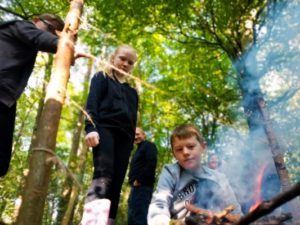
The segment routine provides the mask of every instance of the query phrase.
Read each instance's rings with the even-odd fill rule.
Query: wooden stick
[[[239,215],[229,214],[234,210],[234,206],[232,205],[230,205],[223,210],[219,212],[212,212],[212,211],[200,208],[198,208],[191,204],[187,204],[186,207],[189,211],[195,214],[200,214],[206,217],[206,222],[209,224],[213,223],[213,222],[217,224],[221,224],[222,220],[223,219],[227,219],[228,221],[233,223],[239,221],[239,220],[241,217],[241,215]]]
[[[259,97],[257,100],[257,103],[261,113],[263,121],[263,126],[268,139],[269,144],[273,155],[273,159],[275,164],[276,170],[281,183],[282,191],[286,191],[290,189],[292,185],[290,181],[289,174],[287,169],[285,163],[282,146],[279,143],[274,131],[269,114],[269,113],[266,107],[266,104],[263,98]],[[300,217],[299,212],[300,205],[297,201],[293,201],[288,204],[289,209],[293,214],[293,216],[299,218]]]
[[[299,182],[295,185],[289,190],[278,195],[272,199],[268,201],[264,201],[256,208],[251,212],[245,216],[240,219],[235,225],[247,225],[263,216],[268,214],[270,213],[278,207],[300,195],[300,182]]]

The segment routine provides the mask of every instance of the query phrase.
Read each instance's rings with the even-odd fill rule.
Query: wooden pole
[[[251,212],[240,219],[235,225],[247,225],[268,214],[275,210],[278,207],[291,200],[295,200],[296,197],[300,195],[300,183],[298,183],[290,189],[278,195],[272,199],[268,201],[264,201],[255,209]],[[299,207],[298,209],[295,210],[299,210]]]
[[[49,184],[50,174],[52,166],[55,161],[55,153],[56,139],[60,117],[66,94],[67,85],[70,74],[70,67],[73,62],[74,52],[74,46],[80,21],[80,17],[83,10],[83,6],[84,0],[72,0],[70,3],[70,9],[66,19],[65,27],[60,36],[54,65],[54,72],[51,77],[47,90],[44,107],[42,113],[37,129],[37,138],[32,148],[29,165],[29,172],[26,181],[22,198],[22,202],[17,220],[15,225],[38,225],[42,224],[43,212]]]
[[[267,136],[271,151],[273,155],[273,158],[274,162],[281,184],[282,191],[286,191],[290,189],[292,185],[291,184],[287,168],[286,167],[283,154],[283,150],[282,150],[280,145],[278,142],[275,134],[272,127],[271,122],[268,111],[267,111],[265,102],[263,98],[258,98],[257,101],[259,108],[263,118],[263,124],[266,135]],[[299,213],[300,205],[297,201],[293,200],[288,204],[288,209],[292,213],[294,218],[299,218]]]

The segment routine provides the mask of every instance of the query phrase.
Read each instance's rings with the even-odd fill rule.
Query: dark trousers
[[[6,106],[2,103],[0,103],[0,177],[5,176],[8,170],[11,159],[13,136],[15,122],[16,110],[16,104],[15,104],[11,107]]]
[[[149,205],[151,201],[153,188],[148,186],[139,186],[137,187],[132,187],[131,190],[128,201],[128,225],[147,225],[147,217]]]
[[[110,213],[109,217],[115,220],[117,212],[121,189],[125,176],[128,165],[131,150],[133,147],[133,138],[130,138],[129,135],[119,129],[113,128],[97,128],[100,136],[100,143],[97,147],[93,148],[93,152],[94,172],[93,179],[102,178],[111,181],[106,183],[110,186],[105,188],[106,192],[102,197],[105,198],[110,199],[111,203]]]

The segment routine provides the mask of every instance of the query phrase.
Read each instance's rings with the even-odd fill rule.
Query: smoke
[[[287,167],[293,181],[300,181],[299,167],[299,148],[300,143],[298,135],[300,126],[300,58],[300,1],[290,1],[284,6],[279,6],[277,14],[266,20],[266,24],[259,27],[259,31],[257,43],[247,55],[246,60],[247,71],[251,73],[253,80],[247,80],[247,83],[242,83],[247,86],[249,93],[256,89],[261,91],[266,101],[273,127],[281,147],[285,152]],[[220,170],[227,175],[240,201],[247,208],[253,198],[252,194],[255,184],[255,177],[264,164],[268,165],[267,170],[268,176],[265,177],[263,183],[263,194],[264,200],[274,197],[279,191],[279,182],[274,163],[272,154],[265,134],[263,130],[259,128],[249,139],[249,134],[244,130],[236,130],[232,128],[222,127],[219,133],[219,138],[215,148],[219,149],[223,163]]]

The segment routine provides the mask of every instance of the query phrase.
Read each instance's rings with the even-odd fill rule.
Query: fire
[[[265,171],[267,167],[267,163],[264,163],[262,167],[260,169],[256,178],[254,194],[254,204],[250,207],[249,212],[251,212],[257,208],[260,204],[262,201],[261,193],[262,187],[263,178]]]

